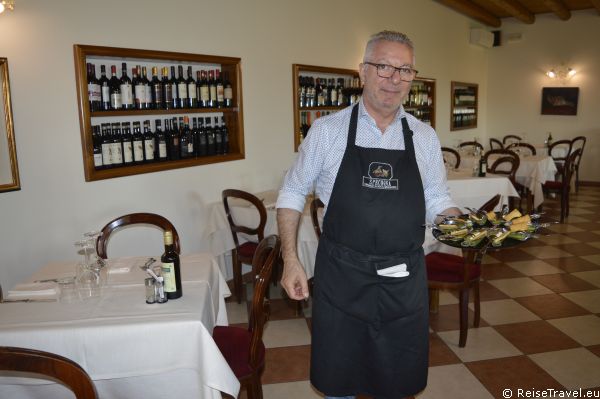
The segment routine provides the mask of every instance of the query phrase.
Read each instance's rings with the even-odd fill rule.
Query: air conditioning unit
[[[494,34],[486,30],[478,28],[475,28],[470,30],[470,43],[481,46],[487,48],[492,48],[494,44]]]

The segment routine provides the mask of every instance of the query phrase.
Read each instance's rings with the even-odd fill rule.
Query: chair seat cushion
[[[238,252],[239,256],[246,258],[252,258],[258,246],[258,244],[253,242],[247,242],[245,243],[240,245],[238,249]]]
[[[251,332],[246,329],[228,326],[216,326],[213,331],[213,338],[231,368],[238,379],[252,374],[253,370],[249,364]],[[260,340],[258,350],[258,369],[264,364],[265,352],[264,343]]]
[[[547,189],[561,189],[562,187],[562,182],[560,181],[547,181],[542,185]]]
[[[426,256],[426,263],[428,280],[432,281],[451,282],[459,282],[463,281],[464,258],[459,256],[437,252],[432,252]],[[480,277],[481,269],[479,264],[471,264],[469,267],[469,279],[472,280]]]

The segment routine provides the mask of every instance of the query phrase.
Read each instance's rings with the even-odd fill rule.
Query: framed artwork
[[[10,91],[8,68],[8,63],[6,58],[0,58],[0,86],[1,90],[0,97],[0,192],[20,190],[20,182],[17,161],[16,148],[14,136]]]
[[[541,115],[577,115],[579,88],[577,87],[544,87],[542,90],[542,96]]]

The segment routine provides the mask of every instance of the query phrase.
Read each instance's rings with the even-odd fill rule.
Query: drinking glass
[[[100,296],[103,284],[102,274],[101,273],[102,265],[97,262],[98,256],[93,257],[94,247],[93,242],[96,242],[88,236],[83,239],[75,242],[75,246],[80,247],[84,259],[77,264],[75,282],[75,286],[81,299],[85,299]]]

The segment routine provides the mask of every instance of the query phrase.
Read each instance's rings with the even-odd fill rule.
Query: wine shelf
[[[78,102],[83,161],[86,181],[92,181],[186,167],[245,159],[243,123],[241,64],[241,58],[185,53],[74,44],[75,72]],[[175,65],[188,65],[216,67],[223,73],[228,73],[232,88],[232,107],[220,108],[135,109],[127,110],[91,111],[88,99],[87,76],[87,62],[91,61],[108,65],[124,62],[131,64],[143,64],[156,63],[160,65],[170,64]],[[134,117],[132,118],[177,115],[206,114],[223,117],[229,132],[229,152],[225,154],[194,157],[101,169],[96,169],[94,165],[94,146],[92,134],[92,118],[99,119],[103,122],[111,122],[111,118]]]
[[[450,130],[453,131],[477,128],[478,110],[478,84],[451,81],[451,101]]]
[[[404,110],[423,122],[435,128],[435,114],[436,79],[422,77],[414,78],[411,89],[403,104]]]

